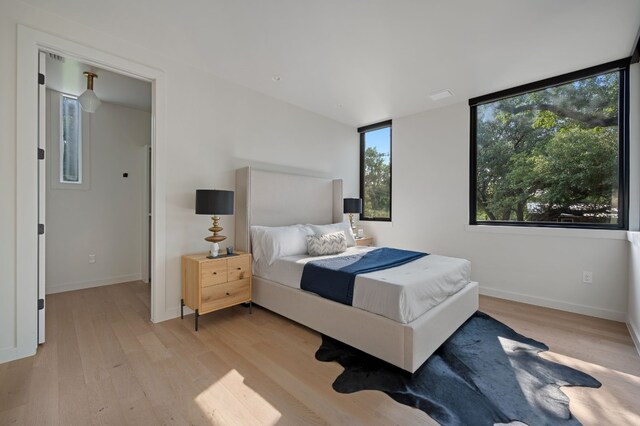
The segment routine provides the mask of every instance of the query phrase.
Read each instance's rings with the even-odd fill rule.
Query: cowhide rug
[[[335,390],[342,393],[351,393],[363,390],[380,390],[398,402],[420,409],[443,425],[488,425],[518,421],[530,425],[581,425],[570,413],[568,397],[560,390],[560,386],[582,386],[598,388],[602,385],[591,376],[569,367],[546,360],[537,355],[549,349],[546,345],[517,333],[506,325],[481,312],[476,312],[412,375],[398,368],[326,336],[316,354],[316,359],[327,362],[335,361],[344,367],[344,372],[339,375],[333,384]]]

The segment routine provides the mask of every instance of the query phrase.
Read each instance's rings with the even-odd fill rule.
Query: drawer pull
[[[228,292],[225,294],[228,296],[231,294]]]
[[[237,267],[237,270],[241,270],[242,268],[241,267]]]
[[[213,272],[213,275],[217,275],[217,272]]]

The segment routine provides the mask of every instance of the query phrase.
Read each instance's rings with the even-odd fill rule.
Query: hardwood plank
[[[27,424],[24,420],[24,415],[27,409],[27,404],[19,406],[4,411],[0,411],[0,426],[13,426]]]
[[[156,418],[163,424],[188,424],[185,418],[185,409],[177,403],[179,401],[168,381],[162,371],[162,367],[155,364],[146,355],[144,351],[140,352],[134,352],[127,355],[133,372],[142,389],[146,399],[150,403]]]
[[[100,347],[99,340],[95,332],[91,313],[86,311],[74,311],[74,320],[79,354],[82,361],[82,367],[84,374],[85,383],[89,384],[95,382],[99,382],[108,378],[108,374],[105,361]]]
[[[149,401],[144,394],[140,395],[134,395],[124,398],[119,398],[119,403],[123,414],[125,418],[125,424],[133,426],[139,425],[144,426],[148,425],[151,426],[161,424],[154,409],[151,405]]]
[[[88,409],[91,417],[91,423],[95,425],[122,425],[126,424],[125,417],[116,392],[110,377],[97,380],[93,380],[87,386]]]
[[[56,313],[57,329],[56,336],[52,336],[56,343],[57,349],[58,379],[59,413],[59,420],[61,424],[70,425],[85,425],[90,423],[87,394],[81,357],[74,319],[74,311],[81,309],[82,299],[79,291],[69,292],[69,298],[59,297],[60,306]]]
[[[11,410],[24,405],[28,403],[29,389],[29,382],[33,373],[33,365],[36,357],[29,357],[8,363],[6,370],[2,374],[0,385],[0,412]]]
[[[235,394],[240,396],[239,400],[244,407],[264,422],[272,424],[311,424],[316,425],[327,424],[318,415],[309,409],[286,390],[271,380],[248,361],[250,354],[235,351],[226,345],[222,340],[215,347],[215,354],[213,351],[200,356],[199,360],[211,370],[217,374],[223,374],[227,380],[225,385]]]
[[[137,379],[126,355],[110,324],[103,321],[94,321],[94,328],[100,337],[100,346],[108,373],[117,398],[117,402],[122,412],[127,424],[153,424],[153,421],[157,421],[153,410],[146,395]]]
[[[194,356],[188,354],[180,358],[174,357],[157,362],[160,368],[161,368],[177,399],[176,403],[181,405],[189,423],[196,425],[211,425],[210,419],[203,410],[196,400],[204,389],[198,382],[199,379],[205,379],[209,377],[208,373],[195,378],[188,378],[187,370],[185,368],[187,364],[199,363]]]
[[[237,306],[200,317],[200,332],[193,331],[193,316],[152,325],[149,321],[150,286],[139,281],[48,296],[47,315],[47,343],[40,345],[37,356],[0,365],[0,425],[41,424],[147,425],[165,424],[188,425],[235,424],[437,424],[423,412],[395,402],[381,392],[365,391],[347,395],[334,392],[331,385],[342,369],[337,363],[321,363],[313,357],[321,342],[318,333],[259,307],[250,316],[246,308]],[[640,360],[624,324],[611,321],[482,296],[480,301],[482,310],[523,334],[546,343],[551,349],[541,357],[576,368],[596,377],[604,385],[599,389],[566,387],[562,390],[570,397],[572,413],[585,425],[618,424],[640,424]]]
[[[59,380],[58,371],[58,362],[57,358],[58,354],[57,341],[48,342],[39,346],[37,355],[34,361],[32,374],[29,385],[29,399],[28,410],[25,411],[25,424],[30,425],[55,425],[59,424],[59,391],[58,384]],[[49,332],[48,336],[53,336]]]

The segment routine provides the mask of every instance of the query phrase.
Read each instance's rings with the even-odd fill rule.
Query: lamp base
[[[219,254],[219,248],[220,248],[218,243],[213,243],[210,251],[209,254],[208,258],[217,258]]]
[[[218,243],[225,240],[227,238],[226,236],[218,235],[212,235],[214,236],[205,237],[204,239],[209,242],[214,243]]]
[[[353,218],[353,214],[351,213],[349,213],[349,220],[352,234],[355,238],[356,234],[356,230]]]
[[[223,229],[220,225],[219,227],[219,222],[220,218],[217,216],[212,216],[213,226],[208,229],[210,231],[214,234],[210,236],[205,238],[206,241],[213,243],[217,243],[223,241],[228,237],[220,235],[219,234]]]

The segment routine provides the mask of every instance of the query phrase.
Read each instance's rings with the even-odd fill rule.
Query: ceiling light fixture
[[[281,81],[281,77],[277,75],[273,75],[275,76],[272,76],[272,80],[275,82],[277,82]]]
[[[98,108],[102,104],[100,100],[96,95],[93,90],[93,79],[98,77],[97,74],[90,72],[86,72],[82,73],[87,77],[87,89],[78,99],[82,109],[89,113],[94,113]]]
[[[433,93],[428,96],[433,100],[436,101],[451,97],[453,96],[453,94],[450,90],[446,89],[445,90],[441,90]]]

